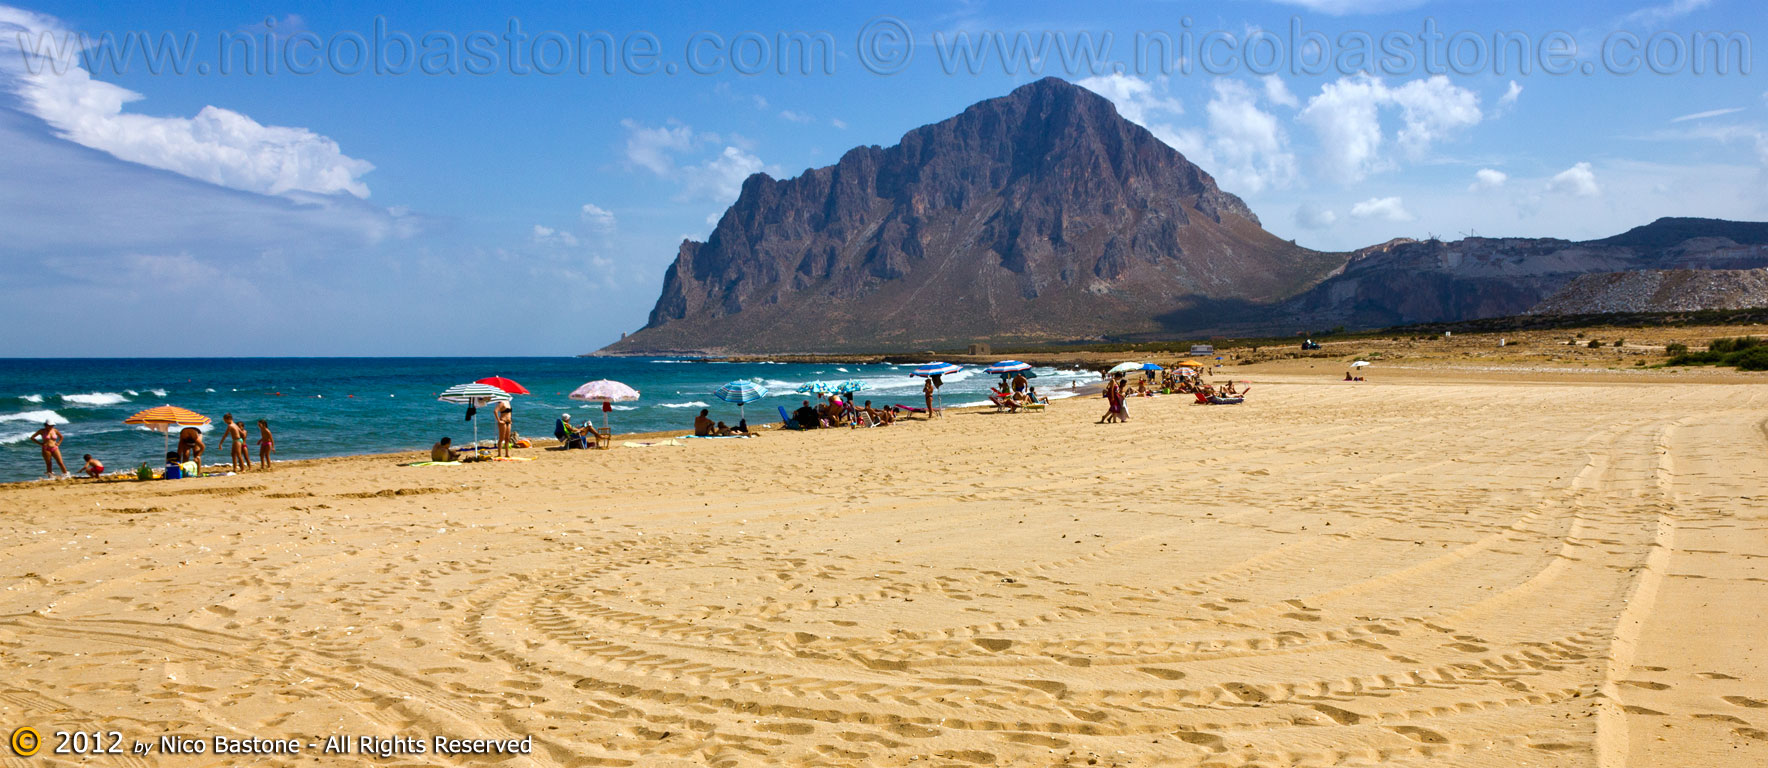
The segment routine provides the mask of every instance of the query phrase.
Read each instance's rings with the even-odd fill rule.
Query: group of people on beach
[[[206,446],[201,429],[194,427],[186,427],[180,431],[177,450],[166,453],[167,465],[163,477],[169,480],[201,473]],[[229,448],[232,470],[241,473],[254,467],[247,442],[249,438],[244,420],[235,420],[231,413],[223,414],[223,429],[216,447]],[[275,439],[266,419],[258,419],[256,423],[259,432],[257,468],[269,471],[272,462],[271,457],[275,450]]]
[[[1009,380],[1004,379],[999,387],[991,387],[989,399],[997,408],[1015,412],[1027,407],[1048,405],[1049,399],[1038,394],[1036,387],[1031,385],[1028,378],[1022,373],[1017,373]]]
[[[166,468],[161,477],[175,479],[201,472],[203,455],[206,447],[201,430],[195,427],[186,427],[180,431],[177,450],[165,452]],[[45,477],[53,479],[59,476],[63,478],[71,477],[64,463],[61,449],[66,437],[53,422],[45,421],[43,427],[29,437],[39,446],[45,463]],[[244,422],[235,420],[232,413],[223,416],[224,428],[218,445],[226,448],[231,440],[230,449],[233,471],[242,472],[254,466],[247,444],[248,436]],[[259,432],[258,447],[258,466],[268,471],[275,448],[274,437],[265,418],[256,421]],[[106,471],[103,463],[90,454],[84,454],[82,466],[78,473],[96,479]]]
[[[893,425],[897,420],[902,406],[874,407],[871,400],[867,400],[862,404],[855,404],[850,396],[832,395],[826,396],[818,394],[818,405],[812,406],[809,400],[803,400],[800,407],[791,413],[785,428],[802,430],[841,427],[872,427]],[[928,412],[933,412],[930,406]]]
[[[1157,380],[1151,374],[1133,382],[1122,372],[1108,376],[1101,396],[1108,401],[1108,410],[1097,423],[1119,423],[1128,421],[1127,400],[1131,397],[1152,397],[1158,394],[1194,394],[1202,402],[1226,398],[1231,399],[1243,396],[1231,379],[1218,387],[1202,381],[1201,371],[1194,372],[1187,369],[1175,371],[1162,371]]]

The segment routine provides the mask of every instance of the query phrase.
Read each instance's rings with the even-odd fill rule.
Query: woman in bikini
[[[62,457],[60,447],[64,437],[52,422],[45,421],[44,427],[31,435],[30,440],[39,444],[45,464],[45,476],[51,478],[55,476],[53,470],[59,466],[61,475],[65,476],[69,474]]]
[[[271,456],[275,449],[274,438],[265,418],[256,421],[260,434],[258,442],[260,463],[263,470],[269,470],[271,466]]]

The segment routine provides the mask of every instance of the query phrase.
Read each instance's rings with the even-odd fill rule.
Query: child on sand
[[[258,442],[260,463],[263,470],[269,470],[271,465],[271,457],[275,449],[273,436],[265,419],[258,419],[257,424],[260,434]]]
[[[89,477],[96,479],[104,473],[104,465],[89,454],[83,456],[84,463],[81,472]]]

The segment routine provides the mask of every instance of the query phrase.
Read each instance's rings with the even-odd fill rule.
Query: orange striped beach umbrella
[[[125,424],[146,426],[166,434],[165,441],[169,449],[169,429],[173,427],[186,427],[207,425],[211,423],[211,419],[184,408],[170,405],[163,405],[142,411],[124,420]]]

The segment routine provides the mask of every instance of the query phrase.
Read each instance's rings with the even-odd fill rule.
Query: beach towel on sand
[[[421,461],[402,465],[400,466],[413,467],[444,466],[454,466],[459,465],[463,462],[457,461],[448,461],[444,462],[430,461]]]
[[[683,446],[684,444],[673,438],[668,440],[649,442],[643,442],[627,441],[622,443],[623,447],[639,448],[665,446]]]
[[[756,436],[754,435],[710,435],[706,436],[684,435],[678,439],[743,439]]]

